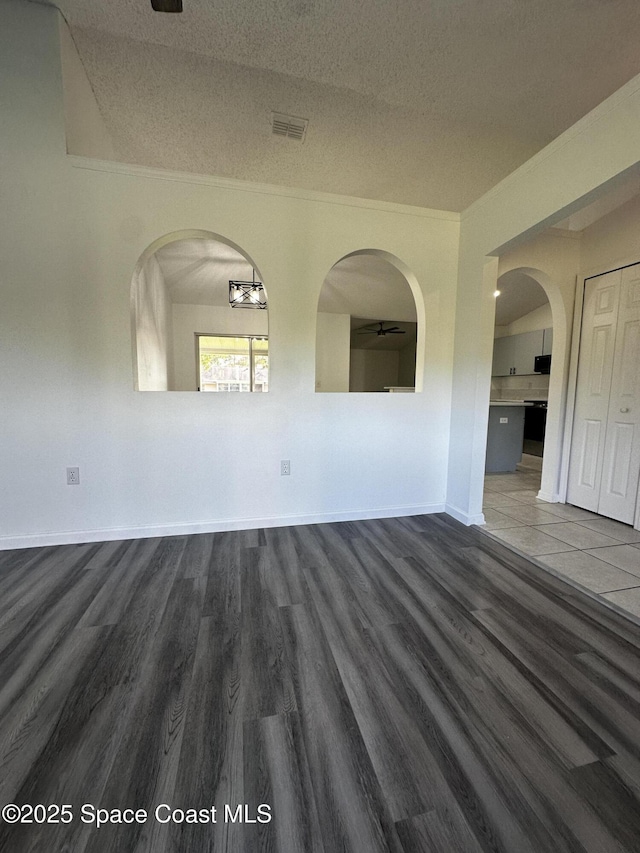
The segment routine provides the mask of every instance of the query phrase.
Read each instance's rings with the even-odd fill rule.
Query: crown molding
[[[66,159],[72,168],[156,180],[198,185],[249,193],[274,196],[386,212],[390,213],[460,223],[460,213],[438,210],[377,200],[373,200],[303,189],[251,182],[217,176],[167,170],[125,163],[90,158],[69,154]]]

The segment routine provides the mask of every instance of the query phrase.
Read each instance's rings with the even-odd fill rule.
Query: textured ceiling
[[[635,0],[387,0],[271,0],[185,0],[183,15],[154,14],[147,0],[57,0],[70,28],[121,160],[453,210],[463,208],[640,71],[640,4]],[[304,144],[270,136],[269,119],[272,110],[310,119]]]

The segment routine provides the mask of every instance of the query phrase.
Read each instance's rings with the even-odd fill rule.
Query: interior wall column
[[[456,308],[456,324],[447,501],[447,512],[467,524],[484,524],[482,508],[493,346],[493,330],[495,322],[495,293],[498,276],[498,258],[481,256],[461,243],[458,292]]]

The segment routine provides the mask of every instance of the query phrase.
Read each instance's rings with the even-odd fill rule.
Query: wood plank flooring
[[[0,853],[148,853],[527,853],[630,853],[640,851],[640,627],[477,531],[441,515],[0,552],[0,805],[34,806],[67,805],[68,824],[53,810],[35,809],[30,823],[0,822]],[[136,822],[121,823],[124,809],[145,810]],[[99,828],[93,818],[98,807],[109,812],[109,820]]]

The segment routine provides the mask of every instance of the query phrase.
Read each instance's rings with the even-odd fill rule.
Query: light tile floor
[[[550,504],[537,499],[540,483],[540,471],[524,469],[511,474],[489,474],[485,476],[484,509],[485,523],[480,530],[533,559],[539,564],[607,601],[640,618],[640,532],[631,527],[568,504]]]

